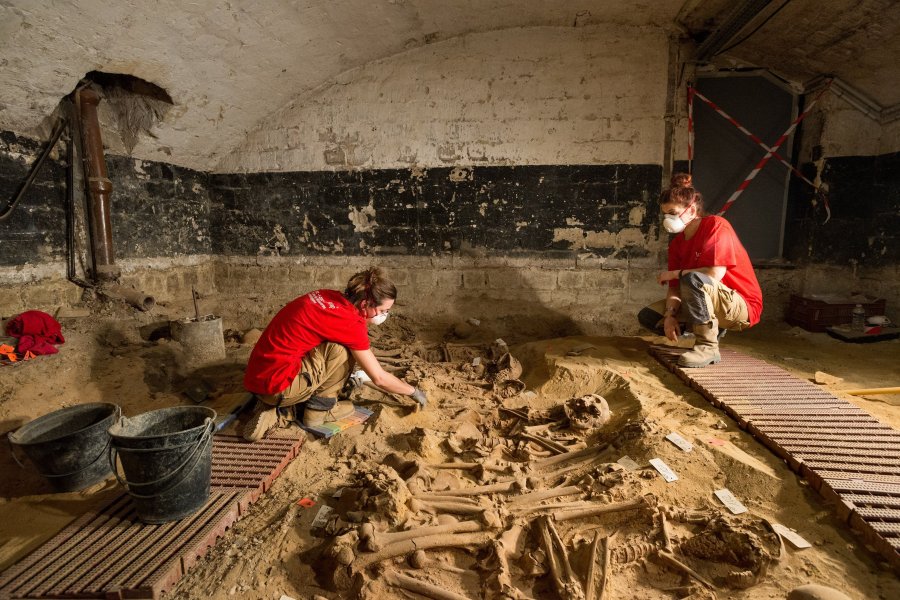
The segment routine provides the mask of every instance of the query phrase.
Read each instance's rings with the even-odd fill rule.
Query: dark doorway
[[[694,102],[695,132],[695,153],[693,169],[695,185],[704,195],[709,213],[716,214],[767,152],[697,97]],[[796,116],[796,96],[786,85],[767,73],[755,71],[750,73],[735,73],[701,76],[696,84],[699,91],[768,145],[774,144]],[[772,157],[724,216],[732,223],[752,260],[772,260],[781,258],[788,186],[790,171],[776,159]],[[792,155],[793,135],[780,147],[779,154],[789,160]]]

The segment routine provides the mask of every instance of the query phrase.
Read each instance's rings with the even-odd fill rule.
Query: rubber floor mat
[[[251,444],[236,436],[216,435],[213,439],[211,497],[202,510],[180,521],[158,525],[144,524],[138,520],[128,494],[123,494],[102,509],[86,513],[0,575],[0,600],[24,598],[47,598],[154,599],[174,587],[192,565],[223,535],[272,484],[277,477],[300,452],[304,439],[269,437]]]
[[[795,377],[782,369],[730,349],[720,349],[722,362],[699,369],[680,368],[676,359],[687,350],[663,346],[652,346],[650,353],[713,404],[727,413],[797,472],[827,499],[834,503],[838,516],[852,527],[896,569],[900,570],[900,431],[882,423],[861,409],[808,381]]]

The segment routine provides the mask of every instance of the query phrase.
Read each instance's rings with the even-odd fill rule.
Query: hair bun
[[[692,188],[692,175],[685,173],[675,173],[671,178],[671,188]]]

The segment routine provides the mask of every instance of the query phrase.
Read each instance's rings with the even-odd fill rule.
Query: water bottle
[[[851,329],[858,331],[864,330],[866,317],[866,312],[861,304],[856,304],[851,313]]]

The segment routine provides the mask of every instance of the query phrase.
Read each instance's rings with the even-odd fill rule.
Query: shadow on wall
[[[457,337],[471,336],[475,339],[490,341],[499,337],[510,344],[537,339],[545,339],[585,334],[582,326],[573,319],[571,314],[549,306],[545,299],[559,292],[536,289],[523,274],[523,269],[512,267],[500,267],[468,272],[463,275],[474,287],[463,286],[459,293],[447,298],[446,311],[435,310],[435,325],[442,324]],[[470,319],[477,320],[478,325],[474,327]],[[478,279],[473,285],[471,279]]]

